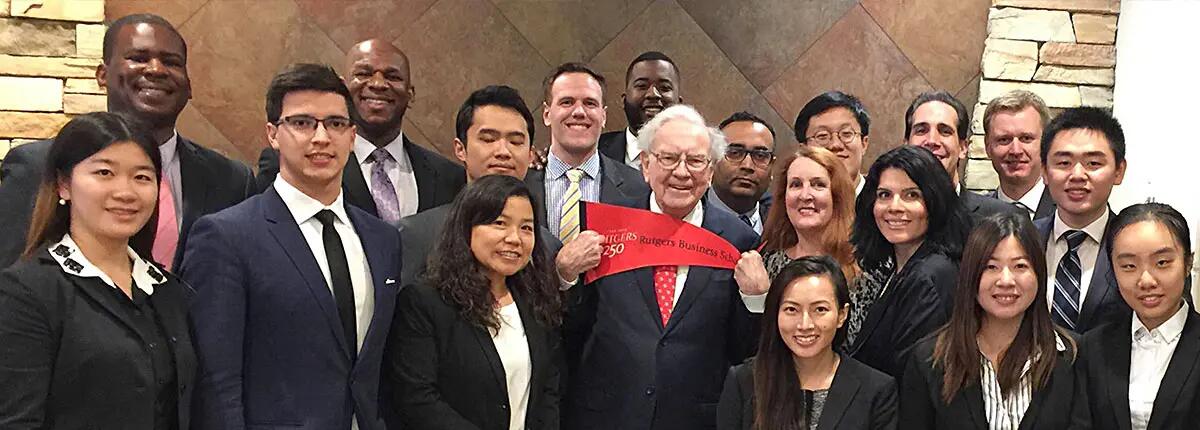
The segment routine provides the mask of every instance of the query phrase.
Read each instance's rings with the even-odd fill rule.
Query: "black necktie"
[[[357,347],[357,337],[355,309],[353,288],[345,252],[342,241],[334,226],[335,214],[326,208],[317,213],[316,217],[322,225],[322,238],[329,269],[334,298],[346,340],[352,357],[356,357]]]
[[[748,226],[753,227],[753,224],[751,220],[747,215],[743,214],[742,214],[738,216],[742,221],[748,225]]]

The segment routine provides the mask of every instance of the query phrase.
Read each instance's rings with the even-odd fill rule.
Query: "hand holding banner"
[[[643,267],[666,265],[706,266],[732,270],[741,256],[737,248],[716,234],[678,219],[644,210],[591,202],[580,202],[584,229],[595,231],[603,237],[601,258],[597,267],[585,273],[585,282],[591,282],[601,277]]]

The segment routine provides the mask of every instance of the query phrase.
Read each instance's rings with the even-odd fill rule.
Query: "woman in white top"
[[[1066,330],[1055,326],[1049,314],[1046,293],[1046,261],[1033,223],[1023,214],[999,214],[983,219],[969,237],[962,256],[952,315],[947,325],[916,345],[908,361],[900,385],[900,429],[987,429],[991,430],[1066,429],[1071,418],[1071,405],[1077,389],[1072,367],[1076,354],[1076,345]]]
[[[558,429],[561,301],[544,246],[535,246],[538,219],[543,212],[533,207],[528,188],[520,180],[504,175],[489,175],[474,181],[460,193],[451,207],[440,239],[429,259],[428,271],[423,279],[400,292],[396,319],[391,333],[386,370],[395,387],[395,408],[405,429]]]
[[[1185,299],[1190,286],[1189,275],[1193,259],[1189,229],[1183,216],[1169,205],[1147,202],[1126,208],[1110,222],[1107,242],[1121,296],[1134,312],[1088,332],[1082,339],[1078,367],[1084,392],[1076,401],[1075,415],[1078,428],[1105,430],[1183,429],[1200,427],[1200,319]]]

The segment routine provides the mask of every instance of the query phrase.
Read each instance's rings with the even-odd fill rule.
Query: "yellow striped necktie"
[[[577,168],[572,168],[566,172],[569,184],[561,205],[559,229],[559,237],[562,242],[566,243],[577,236],[580,230],[580,221],[578,212],[581,195],[580,182],[586,172]]]

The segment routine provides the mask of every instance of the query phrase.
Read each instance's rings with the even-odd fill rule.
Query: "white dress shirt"
[[[747,295],[739,292],[744,304],[749,311],[753,313],[762,313],[765,308],[766,293],[759,295]],[[690,266],[680,265],[677,269],[675,290],[672,302],[672,310],[677,303],[680,296],[685,285]],[[691,212],[684,217],[683,221],[694,226],[702,228],[704,216],[704,211],[703,204],[698,202]],[[649,203],[651,212],[661,214],[663,212],[657,201],[653,192],[651,192]]]
[[[395,139],[383,147],[392,157],[395,161],[395,166],[386,173],[396,192],[399,205],[399,212],[401,218],[415,214],[419,206],[419,195],[416,180],[411,161],[403,146],[403,133],[401,132]],[[353,151],[358,161],[364,179],[369,190],[374,194],[372,179],[372,169],[375,163],[369,156],[377,149],[375,145],[361,136],[356,135]]]
[[[501,324],[500,329],[492,333],[492,339],[503,367],[505,375],[506,389],[510,407],[508,430],[524,430],[530,392],[531,370],[531,360],[526,333],[524,329],[522,319],[515,301],[498,309]]]
[[[1109,217],[1107,209],[1098,219],[1081,229],[1086,233],[1086,237],[1077,250],[1081,265],[1081,275],[1079,293],[1079,301],[1081,314],[1088,292],[1098,256],[1101,251],[1100,245]],[[1064,235],[1070,230],[1075,230],[1063,222],[1060,216],[1055,215],[1049,243],[1047,245],[1046,256],[1048,268],[1047,297],[1052,299],[1047,300],[1048,309],[1052,308],[1054,293],[1054,281],[1059,263],[1062,258],[1069,251],[1069,245]]]
[[[1132,338],[1129,383],[1129,406],[1132,430],[1145,430],[1150,419],[1157,393],[1182,333],[1189,311],[1189,306],[1185,301],[1179,310],[1168,320],[1153,330],[1147,330],[1135,313],[1132,318]]]
[[[182,183],[180,163],[177,154],[178,141],[179,137],[178,133],[174,132],[172,136],[167,141],[160,144],[159,148],[162,164],[162,175],[168,178],[174,200],[174,205],[176,216],[177,227],[181,227],[183,217],[182,208],[183,197],[182,190]]]
[[[855,187],[855,196],[860,195],[865,185],[865,178],[860,172],[857,177],[858,177],[857,185]]]
[[[997,198],[1001,201],[1006,203],[1015,204],[1019,203],[1025,207],[1028,214],[1032,220],[1036,212],[1045,188],[1044,181],[1038,180],[1033,187],[1024,195],[1017,198],[1010,197],[1004,192],[1002,188],[997,187]]]
[[[1024,365],[1018,385],[1015,389],[1010,391],[1007,396],[1003,394],[998,379],[998,375],[992,362],[984,355],[980,353],[981,363],[980,383],[989,430],[1018,430],[1021,422],[1031,403],[1033,391],[1032,382],[1028,376],[1029,371],[1032,364],[1028,360]],[[1057,350],[1061,352],[1066,350],[1065,344],[1059,336],[1055,334]]]
[[[640,170],[641,166],[639,157],[642,152],[636,135],[627,127],[626,132],[626,146],[624,162],[627,165],[635,169]]]

